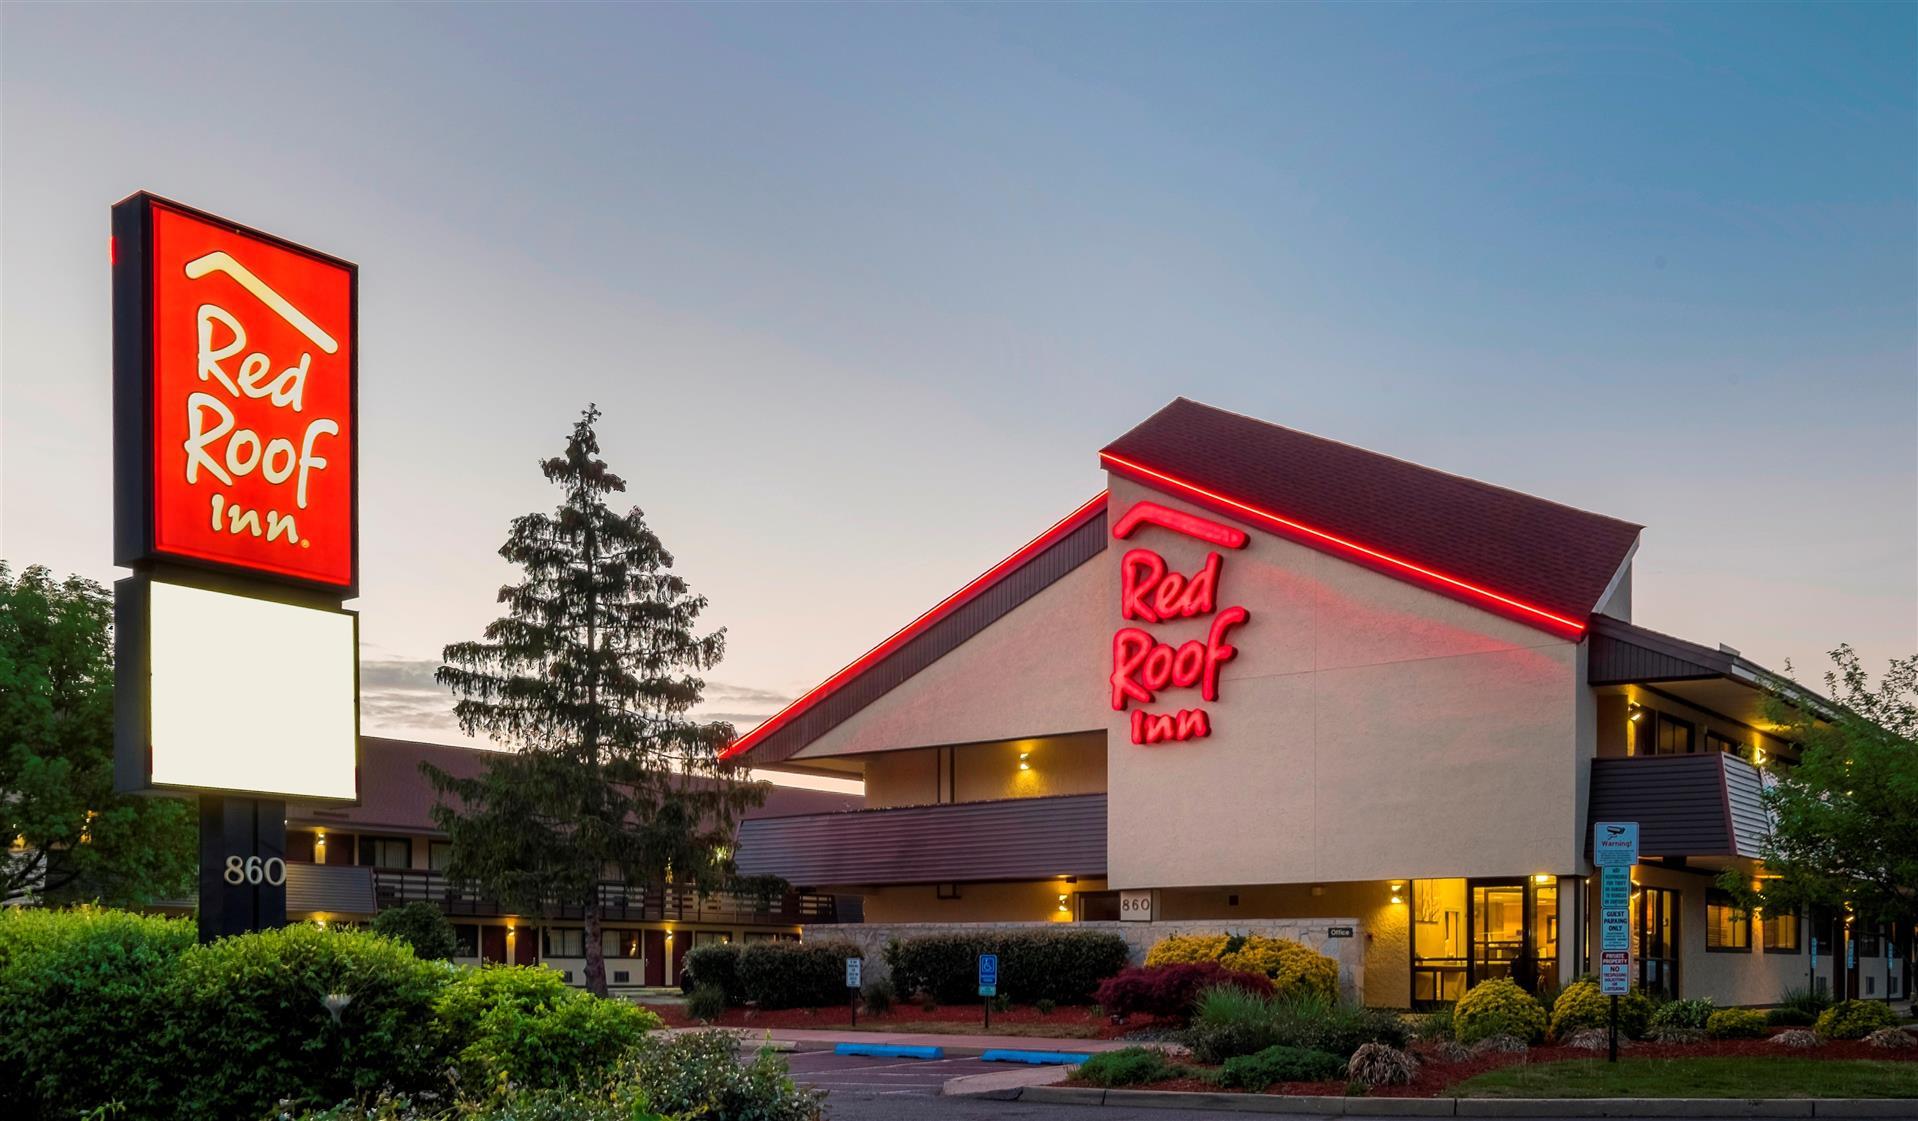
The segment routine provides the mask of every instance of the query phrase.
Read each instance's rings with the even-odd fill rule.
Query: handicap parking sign
[[[978,959],[978,984],[980,996],[995,996],[998,976],[998,959],[996,954],[981,954]]]

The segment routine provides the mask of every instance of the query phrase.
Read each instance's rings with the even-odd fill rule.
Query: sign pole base
[[[1618,1034],[1619,996],[1613,994],[1609,999],[1609,1062],[1616,1063],[1618,1056]]]
[[[199,798],[200,855],[198,932],[201,943],[222,937],[282,927],[287,924],[285,881],[285,800],[208,795]]]

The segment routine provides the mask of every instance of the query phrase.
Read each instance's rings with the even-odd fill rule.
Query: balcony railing
[[[790,891],[768,898],[752,894],[720,892],[703,895],[690,887],[669,884],[637,885],[609,880],[596,885],[603,918],[616,921],[659,921],[780,925],[837,923],[837,904],[833,895]],[[441,872],[412,869],[374,869],[372,874],[378,906],[383,909],[411,902],[430,902],[450,916],[501,916],[514,912],[472,888],[450,881]],[[545,918],[579,919],[584,911],[578,902],[550,896],[540,911]]]

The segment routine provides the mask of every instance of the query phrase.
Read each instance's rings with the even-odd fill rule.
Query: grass
[[[1918,1098],[1918,1062],[1812,1059],[1796,1057],[1703,1057],[1686,1059],[1622,1059],[1614,1065],[1601,1059],[1519,1064],[1478,1075],[1448,1088],[1449,1095],[1480,1098],[1591,1097],[1715,1098]]]

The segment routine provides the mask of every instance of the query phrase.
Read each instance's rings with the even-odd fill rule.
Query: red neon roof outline
[[[1101,491],[1009,556],[900,629],[871,650],[771,716],[720,753],[720,760],[732,759],[751,750],[754,746],[865,670],[892,653],[945,616],[1085,522],[1105,504],[1108,492]]]
[[[1390,568],[1413,574],[1546,622],[1577,636],[1582,635],[1587,628],[1586,624],[1462,579],[1442,573],[1397,556],[1374,549],[1246,503],[1109,452],[1100,452],[1101,459],[1127,472],[1146,476],[1173,489],[1227,506],[1253,518],[1363,556]]]
[[[1234,549],[1242,548],[1248,542],[1248,536],[1244,531],[1184,512],[1171,509],[1150,501],[1141,501],[1134,504],[1113,526],[1112,536],[1123,539],[1128,538],[1140,525],[1154,525],[1187,535],[1208,543]]]

